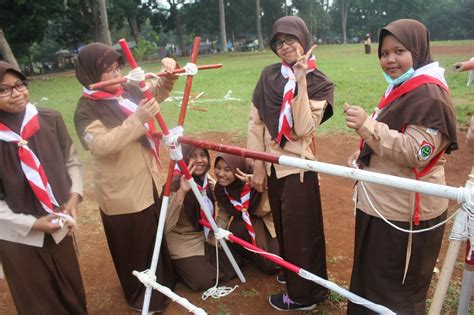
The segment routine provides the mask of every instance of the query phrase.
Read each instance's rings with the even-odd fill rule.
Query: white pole
[[[459,186],[459,188],[400,177],[384,174],[367,171],[349,167],[342,166],[321,162],[285,156],[280,156],[279,160],[279,164],[328,174],[378,184],[421,193],[454,200],[458,201],[460,203],[466,201],[466,196],[464,196],[464,188]]]
[[[203,315],[208,314],[204,310],[192,304],[185,298],[181,297],[173,292],[168,288],[157,283],[153,278],[155,274],[148,274],[141,272],[133,271],[133,275],[134,275],[144,284],[149,288],[153,288],[157,290],[179,304],[186,308],[188,311],[198,315]]]
[[[474,273],[473,266],[465,263],[465,267],[463,273],[462,283],[459,303],[457,315],[463,315],[468,314],[471,298],[472,289],[474,278]]]
[[[218,228],[212,216],[208,207],[205,203],[197,186],[193,178],[188,180],[188,181],[194,194],[198,201],[202,210],[203,210],[207,219],[211,226],[212,230],[213,230],[215,234],[218,230]],[[226,243],[224,239],[218,239],[219,243],[226,254],[237,275],[242,283],[246,283],[246,280],[235,260]]]
[[[163,238],[163,233],[166,221],[167,210],[169,201],[169,196],[164,196],[162,202],[158,226],[156,233],[153,255],[151,265],[149,271],[151,274],[155,275],[159,258],[160,251]],[[147,315],[148,313],[152,292],[152,286],[147,286],[146,288],[142,310],[142,315]]]

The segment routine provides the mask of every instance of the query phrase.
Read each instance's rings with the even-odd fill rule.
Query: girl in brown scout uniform
[[[208,289],[216,283],[216,269],[215,248],[206,242],[210,231],[199,224],[199,220],[205,218],[198,202],[184,176],[177,172],[173,180],[167,222],[165,229],[165,233],[174,266],[182,281],[194,291]],[[190,146],[182,144],[183,157],[206,203],[214,212],[214,197],[213,193],[215,181],[208,173],[210,166],[210,156],[208,150]],[[219,278],[225,282],[235,277],[235,273],[222,250],[219,254],[220,272]]]
[[[444,76],[444,69],[432,60],[429,45],[429,33],[423,24],[414,20],[396,20],[380,30],[378,53],[381,66],[389,86],[373,116],[369,117],[361,107],[345,105],[347,126],[355,130],[362,137],[361,149],[350,158],[349,164],[356,163],[365,170],[441,184],[445,184],[444,167],[446,161],[443,155],[457,148],[455,113]],[[398,314],[425,314],[426,297],[442,241],[444,226],[423,233],[410,234],[397,230],[383,221],[375,210],[400,228],[414,230],[429,228],[445,220],[447,216],[448,200],[369,183],[359,183],[357,187],[358,197],[357,205],[354,262],[350,287],[351,291],[376,303],[382,304]],[[358,305],[349,302],[348,314],[370,314],[374,313]]]
[[[272,216],[269,210],[265,208],[267,197],[266,193],[261,193],[250,187],[249,181],[251,176],[247,174],[252,171],[250,166],[243,157],[223,153],[219,153],[215,160],[214,167],[214,171],[217,181],[214,189],[214,193],[219,208],[217,220],[218,226],[230,231],[234,235],[268,252],[278,255],[278,245]],[[239,246],[232,246],[235,252],[239,253],[243,257],[248,257],[255,262],[259,269],[268,274],[275,274],[278,269],[276,264],[264,258],[260,255],[248,251]]]
[[[333,91],[333,84],[323,73],[316,69],[316,64],[311,45],[311,35],[303,20],[294,16],[279,18],[273,25],[271,44],[273,52],[283,61],[266,67],[262,72],[253,94],[253,102],[249,117],[247,147],[254,150],[313,160],[317,160],[313,133],[316,127],[332,115]],[[318,177],[317,173],[255,160],[252,186],[262,193],[266,189],[268,179],[268,195],[280,248],[279,252],[283,258],[323,278],[327,278],[324,231]],[[310,310],[326,298],[328,293],[326,289],[295,274],[285,271],[288,293],[272,295],[269,299],[270,305],[279,310]]]
[[[62,230],[56,216],[47,213],[61,211],[75,218],[82,195],[82,172],[76,151],[60,113],[50,109],[35,108],[29,101],[27,82],[25,75],[8,63],[0,62],[0,258],[17,310],[19,314],[87,314],[85,294],[72,238],[74,228],[66,223],[66,228]]]
[[[150,134],[148,123],[160,109],[157,101],[163,101],[169,94],[173,86],[175,78],[161,78],[151,86],[155,99],[145,101],[142,93],[137,86],[127,85],[123,88],[120,84],[109,86],[99,91],[87,90],[90,84],[108,80],[121,76],[120,69],[123,64],[122,57],[109,46],[99,43],[92,43],[83,48],[79,53],[76,65],[76,76],[84,88],[84,92],[78,103],[74,119],[77,133],[85,149],[91,151],[95,167],[95,191],[105,232],[112,257],[127,303],[132,309],[141,310],[146,287],[132,274],[133,270],[142,271],[148,269],[151,263],[159,215],[159,172],[157,163],[155,142]],[[173,290],[176,282],[166,242],[163,242],[156,272],[157,282]],[[150,312],[163,311],[167,304],[166,296],[154,291],[150,304]],[[172,59],[166,58],[161,61],[166,70],[173,70],[176,64]]]

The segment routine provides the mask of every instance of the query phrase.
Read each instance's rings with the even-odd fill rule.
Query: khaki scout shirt
[[[134,113],[124,120],[121,125],[111,129],[106,128],[100,120],[93,121],[85,130],[83,136],[90,149],[94,159],[94,174],[96,198],[100,208],[107,215],[115,215],[137,213],[151,206],[154,202],[154,194],[153,189],[159,189],[159,172],[156,160],[151,151],[144,147],[138,140],[148,131]],[[153,84],[153,93],[159,103],[169,95],[173,84],[172,80],[159,80]]]
[[[420,173],[440,151],[445,150],[449,143],[448,139],[438,131],[420,126],[408,125],[404,133],[389,129],[387,125],[368,117],[362,127],[357,131],[374,152],[371,156],[370,163],[364,170],[402,177],[417,179],[411,168],[416,167]],[[408,222],[412,219],[411,214],[415,205],[415,193],[408,191],[365,182],[366,194],[359,183],[357,188],[358,198],[357,207],[364,212],[373,216],[378,216],[369,204],[369,198],[378,211],[382,213],[387,219]],[[428,195],[420,194],[420,220],[427,220],[435,218],[448,208],[448,200]],[[444,166],[446,162],[445,158],[442,156],[428,174],[419,180],[439,184],[445,184]],[[423,155],[420,150],[423,143],[430,143],[434,148],[429,157]]]
[[[325,100],[321,101],[311,100],[307,103],[298,104],[298,96],[294,101],[292,109],[294,124],[292,131],[292,135],[295,140],[292,142],[288,141],[282,149],[276,141],[272,139],[268,130],[261,118],[256,107],[252,104],[250,111],[248,125],[247,148],[253,150],[305,159],[316,160],[316,153],[311,149],[311,145],[315,128],[320,124],[327,103]],[[298,173],[303,174],[302,170],[297,168],[274,164],[277,178],[281,178],[289,175]],[[267,175],[270,175],[271,164],[266,162],[266,167]]]

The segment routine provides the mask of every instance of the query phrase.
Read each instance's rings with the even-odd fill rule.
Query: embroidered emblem
[[[437,135],[438,133],[438,129],[432,128],[427,128],[426,132],[433,135]]]
[[[425,161],[429,159],[434,151],[434,146],[428,142],[427,141],[423,141],[418,151],[417,157],[419,161]]]

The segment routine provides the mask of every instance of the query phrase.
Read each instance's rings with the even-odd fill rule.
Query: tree
[[[338,0],[337,3],[341,17],[341,27],[343,39],[343,43],[347,43],[347,19],[351,0]]]
[[[257,0],[255,1],[256,5],[256,20],[257,32],[257,36],[259,44],[258,48],[259,50],[263,50],[264,48],[263,38],[262,34],[261,23],[261,19],[260,17],[261,13],[260,4],[260,0]]]
[[[99,32],[101,40],[104,43],[111,46],[112,44],[111,38],[108,21],[107,10],[106,4],[105,0],[96,0],[97,2],[98,9],[99,15]]]
[[[0,52],[4,58],[6,62],[12,64],[18,68],[19,68],[18,62],[17,61],[14,55],[6,38],[2,28],[0,28]]]
[[[181,51],[181,55],[184,56],[186,55],[186,49],[183,36],[182,24],[181,23],[180,14],[178,10],[178,5],[183,4],[184,0],[167,0],[167,1],[170,6],[170,13],[171,17],[174,21],[176,26],[176,31],[178,38],[179,46]]]
[[[223,53],[227,52],[227,42],[226,33],[225,16],[224,1],[222,0],[218,0],[219,12],[219,20],[220,32],[221,52]]]

